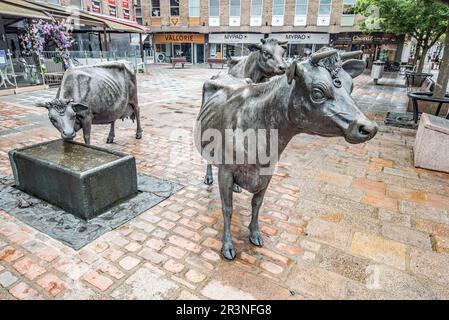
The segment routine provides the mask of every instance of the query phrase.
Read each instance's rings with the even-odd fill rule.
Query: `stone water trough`
[[[82,219],[87,220],[94,218],[113,206],[138,194],[136,165],[135,158],[129,155],[71,141],[55,140],[9,151],[9,156],[13,170],[16,187],[21,190],[57,206],[70,213]]]

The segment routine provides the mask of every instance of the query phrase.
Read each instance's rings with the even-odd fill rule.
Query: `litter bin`
[[[375,84],[377,85],[378,81],[378,79],[381,79],[383,75],[384,71],[385,62],[380,60],[376,60],[378,61],[373,62],[371,73],[371,77],[373,78]]]

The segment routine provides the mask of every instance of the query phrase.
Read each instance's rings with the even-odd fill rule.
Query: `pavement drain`
[[[132,219],[173,195],[184,187],[180,184],[143,174],[138,174],[138,187],[139,193],[135,196],[128,200],[115,206],[97,217],[88,221],[83,220],[65,211],[42,200],[27,194],[19,190],[14,187],[14,181],[12,177],[0,177],[0,209],[14,216],[23,222],[76,250],[80,249],[105,233],[114,229]],[[24,201],[31,205],[24,207],[18,205]]]

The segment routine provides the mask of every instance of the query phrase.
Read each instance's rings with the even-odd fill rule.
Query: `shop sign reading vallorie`
[[[153,42],[156,43],[205,43],[205,35],[203,34],[189,33],[158,33],[153,35]]]

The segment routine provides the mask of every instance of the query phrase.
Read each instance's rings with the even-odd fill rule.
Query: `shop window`
[[[97,13],[101,13],[101,1],[99,0],[92,0],[92,2],[91,11]]]
[[[199,17],[200,15],[200,0],[189,0],[189,17]]]
[[[283,26],[284,22],[284,13],[285,1],[283,0],[273,0],[272,13],[272,26]]]
[[[209,26],[219,26],[220,24],[220,1],[218,0],[209,0]]]
[[[320,0],[317,22],[317,26],[329,26],[330,22],[332,0]]]
[[[160,7],[160,0],[151,0],[151,16],[156,17],[160,17],[160,12],[161,14]]]
[[[341,26],[353,26],[354,24],[355,16],[354,12],[354,8],[356,0],[344,0],[343,3],[343,10],[341,20]]]
[[[170,0],[170,16],[178,16],[180,15],[179,0]]]
[[[230,11],[229,22],[229,26],[240,26],[240,0],[230,0]]]
[[[307,23],[308,2],[308,0],[296,0],[295,13],[294,25],[297,26],[305,26]]]

